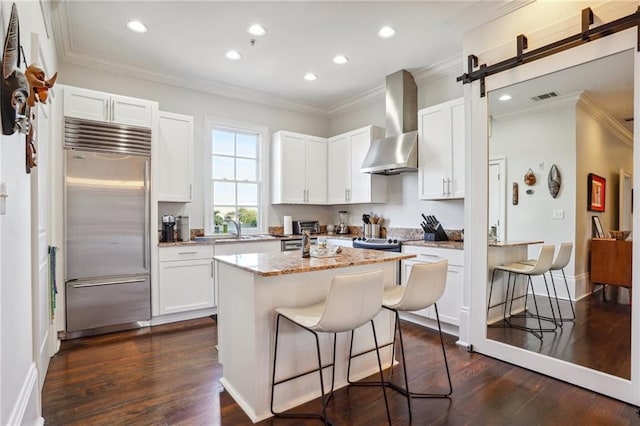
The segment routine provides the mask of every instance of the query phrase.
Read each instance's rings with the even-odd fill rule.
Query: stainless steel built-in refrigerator
[[[148,129],[82,120],[66,117],[65,122],[65,250],[66,315],[67,334],[92,334],[134,327],[150,319],[150,283],[149,190],[151,133]]]

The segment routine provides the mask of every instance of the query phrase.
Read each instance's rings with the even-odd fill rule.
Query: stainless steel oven
[[[393,252],[401,252],[401,241],[397,239],[370,238],[358,237],[353,240],[353,248],[360,248]],[[401,262],[399,261],[396,267],[397,271],[396,283],[401,284]]]

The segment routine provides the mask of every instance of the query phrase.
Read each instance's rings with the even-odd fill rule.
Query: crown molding
[[[448,58],[437,63],[431,66],[422,68],[414,72],[413,76],[417,86],[420,86],[439,79],[454,76],[454,79],[459,74],[464,72],[462,53],[462,49],[459,54]]]
[[[492,119],[497,121],[517,118],[534,113],[538,113],[570,106],[575,107],[579,100],[582,92],[574,93],[560,96],[554,99],[546,100],[541,104],[530,106],[530,107],[491,116]]]
[[[273,94],[221,83],[206,79],[192,77],[184,78],[112,61],[93,55],[78,54],[74,52],[72,43],[71,30],[67,19],[66,2],[60,2],[53,13],[53,26],[59,61],[125,76],[159,83],[230,98],[315,115],[324,118],[328,118],[328,110],[301,102],[290,101]]]
[[[463,72],[463,63],[461,55],[457,55],[437,63],[432,66],[421,68],[412,72],[416,85],[420,86],[439,79],[449,77],[455,77],[458,73]],[[386,89],[385,85],[380,85],[359,95],[353,97],[333,105],[329,108],[328,113],[333,114],[342,113],[359,108],[367,104],[384,99]]]
[[[286,100],[275,95],[230,85],[223,84],[208,80],[193,77],[186,79],[167,74],[151,72],[145,69],[105,61],[99,58],[82,55],[69,55],[64,58],[63,62],[82,66],[98,70],[153,82],[175,86],[200,92],[204,92],[233,99],[260,104],[307,113],[325,118],[329,115],[326,110],[306,104]]]
[[[633,146],[633,133],[629,130],[611,115],[587,92],[583,92],[580,97],[577,103],[577,107],[586,113],[603,126],[607,130],[617,137],[629,146]]]
[[[385,96],[385,85],[380,85],[363,93],[333,105],[328,110],[328,114],[332,115],[333,114],[342,113],[359,108],[367,104],[377,101],[384,100]]]
[[[511,13],[535,1],[536,0],[510,0],[505,3],[496,7],[492,7],[492,2],[487,2],[481,1],[468,8],[462,13],[450,19],[444,21],[452,30],[464,33],[477,27],[484,25],[489,22]]]
[[[587,92],[578,92],[559,97],[552,100],[548,100],[543,104],[512,112],[492,116],[492,119],[497,121],[516,118],[533,113],[542,112],[569,106],[574,106],[587,114],[624,143],[633,147],[633,134],[623,125],[608,112]]]

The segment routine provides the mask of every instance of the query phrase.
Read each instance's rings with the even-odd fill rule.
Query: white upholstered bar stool
[[[374,343],[377,349],[377,337],[373,319],[381,309],[382,298],[384,290],[384,270],[345,275],[338,275],[333,278],[325,301],[314,305],[298,308],[275,308],[277,314],[274,353],[270,408],[273,415],[280,417],[301,418],[320,418],[325,424],[329,424],[326,414],[326,406],[333,393],[335,376],[336,334],[340,332],[351,331],[369,322],[372,328]],[[278,347],[278,341],[280,322],[283,318],[298,326],[314,335],[316,345],[318,368],[289,377],[276,380],[276,374]],[[321,413],[286,414],[274,411],[274,393],[276,386],[317,371],[319,374],[322,404]],[[318,332],[333,333],[333,361],[327,365],[322,364]],[[330,392],[326,396],[323,377],[323,368],[332,367],[332,383]],[[387,420],[391,423],[387,398],[384,386],[381,385],[387,413]],[[376,350],[380,377],[382,381],[382,368],[379,351]]]
[[[493,288],[493,281],[496,271],[502,271],[508,273],[507,284],[504,305],[504,321],[512,328],[521,329],[530,332],[535,336],[542,340],[543,336],[543,332],[551,332],[556,330],[557,326],[557,322],[545,274],[549,269],[552,263],[554,251],[554,245],[544,245],[541,249],[538,259],[531,265],[521,262],[516,262],[506,265],[495,266],[493,272],[490,292],[490,296]],[[553,328],[542,328],[541,319],[547,319],[539,314],[539,313],[531,276],[542,276],[544,280],[552,316]],[[534,328],[515,324],[510,319],[518,317],[531,318],[537,319],[538,329]],[[524,294],[516,297],[517,279],[518,275],[526,276],[527,284]],[[511,314],[514,300],[525,298],[524,307],[524,313],[520,315]],[[527,304],[529,289],[531,289],[534,303],[535,313],[528,312]],[[514,277],[511,298],[508,303],[509,289],[512,275]],[[507,305],[509,305],[509,311],[507,316]]]
[[[384,292],[382,307],[395,313],[395,324],[394,339],[392,343],[395,352],[396,333],[399,337],[400,349],[405,384],[404,388],[388,380],[383,383],[407,397],[410,420],[412,417],[411,398],[441,398],[448,397],[452,392],[451,379],[444,346],[439,316],[436,303],[443,294],[445,289],[448,269],[448,263],[446,259],[438,262],[413,264],[406,286],[396,286]],[[434,306],[448,384],[448,390],[442,393],[416,393],[409,390],[408,378],[400,320],[398,312],[406,312],[424,309]],[[349,375],[351,359],[369,352],[367,351],[358,354],[352,355],[353,341],[353,334],[352,332],[348,371],[347,377],[350,384],[362,386],[369,386],[379,384],[379,382],[350,382]]]
[[[552,286],[558,312],[558,319],[561,327],[563,322],[568,322],[575,321],[576,316],[575,311],[564,269],[570,261],[573,248],[573,242],[567,242],[565,243],[561,243],[554,261],[553,262],[549,269],[549,274],[551,278]],[[570,307],[572,313],[571,317],[563,317],[558,298],[552,271],[557,271],[561,271],[564,281]],[[524,263],[530,265],[534,264],[536,260],[534,258],[521,263]]]

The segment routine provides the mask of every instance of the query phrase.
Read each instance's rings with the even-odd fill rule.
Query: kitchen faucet
[[[241,238],[241,228],[239,222],[229,218],[227,218],[226,217],[225,222],[229,222],[233,223],[236,229],[236,238]]]

